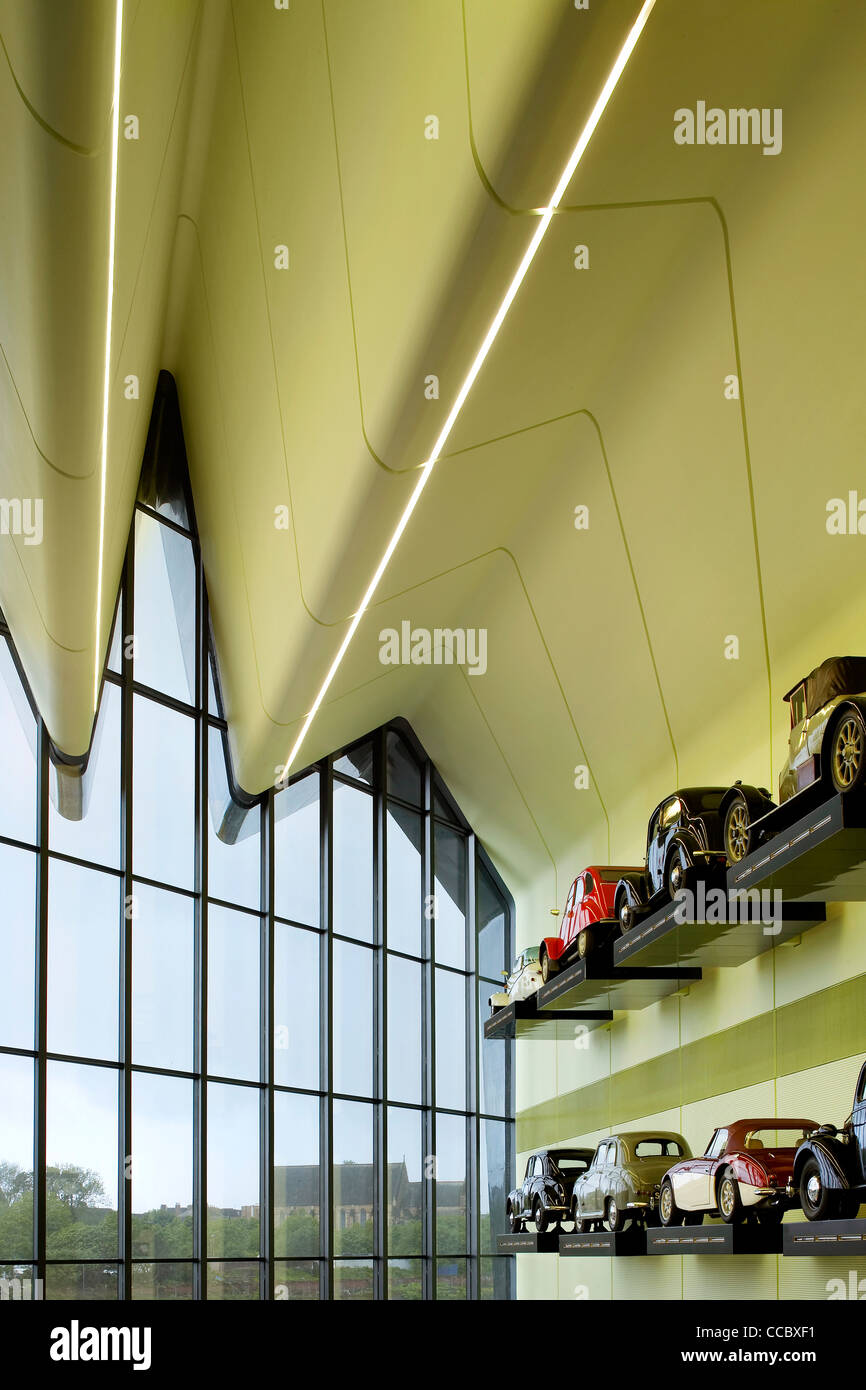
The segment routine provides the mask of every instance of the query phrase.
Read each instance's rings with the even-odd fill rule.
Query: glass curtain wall
[[[162,501],[146,471],[132,530],[80,821],[57,815],[49,793],[49,735],[31,708],[7,627],[0,616],[0,860],[3,967],[0,980],[0,1297],[189,1299],[451,1299],[512,1297],[512,1261],[494,1252],[513,1169],[513,1044],[482,1040],[488,1001],[513,953],[510,897],[406,724],[393,723],[296,777],[286,788],[247,804],[232,795],[226,733],[209,653],[207,606],[198,545],[188,505]]]

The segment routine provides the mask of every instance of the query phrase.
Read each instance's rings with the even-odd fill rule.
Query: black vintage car
[[[866,1061],[861,1067],[854,1094],[852,1112],[839,1131],[833,1124],[821,1125],[799,1146],[795,1160],[791,1195],[798,1193],[801,1206],[808,1220],[840,1219],[856,1217],[861,1204],[866,1201]]]
[[[531,1222],[538,1233],[543,1233],[552,1225],[559,1225],[562,1221],[574,1218],[573,1193],[575,1180],[590,1166],[594,1150],[581,1148],[571,1149],[540,1150],[528,1158],[523,1182],[508,1195],[506,1210],[512,1232],[522,1231],[525,1222]]]
[[[722,882],[726,864],[738,861],[747,852],[748,838],[738,839],[736,832],[737,816],[744,808],[749,819],[754,821],[775,807],[767,790],[738,783],[731,787],[704,787],[680,789],[664,799],[653,812],[648,827],[645,867],[642,872],[631,871],[618,880],[613,909],[623,932],[683,891],[693,889],[698,880]]]

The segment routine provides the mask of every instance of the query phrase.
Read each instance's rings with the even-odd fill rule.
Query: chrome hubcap
[[[728,824],[728,847],[729,857],[733,862],[737,862],[745,856],[748,844],[748,818],[746,808],[741,803],[737,802],[731,812]]]
[[[670,876],[671,884],[675,891],[680,889],[682,883],[683,873],[682,864],[678,861],[672,865]]]
[[[836,737],[834,751],[834,768],[838,785],[846,787],[852,784],[861,764],[863,753],[863,742],[861,729],[856,719],[850,718],[845,720]]]
[[[821,1195],[821,1183],[819,1174],[815,1173],[809,1177],[806,1188],[808,1199],[813,1206],[817,1206]]]

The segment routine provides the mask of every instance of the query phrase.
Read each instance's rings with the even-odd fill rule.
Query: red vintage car
[[[761,1224],[778,1224],[787,1208],[797,1204],[792,1181],[797,1150],[819,1125],[813,1119],[776,1118],[739,1120],[715,1131],[704,1155],[681,1161],[668,1169],[661,1182],[659,1197],[659,1215],[663,1225],[693,1224],[693,1213],[710,1213],[733,1225],[753,1212]]]
[[[624,875],[643,871],[629,867],[591,866],[583,870],[572,883],[561,917],[559,936],[544,938],[539,949],[542,976],[545,981],[554,973],[576,958],[583,958],[601,941],[618,934],[619,929],[614,910],[614,897],[617,884]]]

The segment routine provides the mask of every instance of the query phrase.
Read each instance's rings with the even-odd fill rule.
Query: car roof
[[[832,699],[841,695],[866,692],[866,657],[845,656],[827,658],[805,676],[800,678],[782,698],[787,702],[802,685],[806,685],[806,703],[807,715],[811,715]]]
[[[664,805],[673,798],[679,798],[687,803],[696,801],[705,794],[723,794],[729,790],[729,786],[699,786],[682,788],[671,792],[660,801],[654,810],[650,818]]]
[[[725,1129],[729,1132],[746,1132],[751,1130],[789,1128],[817,1128],[819,1123],[811,1119],[805,1118],[777,1117],[752,1118],[736,1120],[726,1125],[716,1127],[716,1129]]]
[[[682,1143],[686,1142],[683,1135],[677,1132],[651,1128],[641,1130],[616,1132],[608,1135],[607,1139],[615,1139],[630,1144],[648,1139],[672,1139]],[[596,1147],[605,1140],[598,1140]]]

